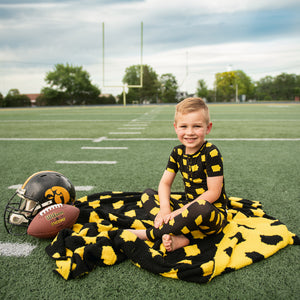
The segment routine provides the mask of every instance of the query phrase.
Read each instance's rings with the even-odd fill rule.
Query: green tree
[[[152,102],[157,102],[159,93],[160,84],[158,80],[158,76],[154,70],[148,65],[143,65],[143,86],[140,88],[129,88],[126,98],[128,103],[132,103],[134,101],[139,101],[140,104],[145,100]],[[134,85],[140,85],[140,75],[141,65],[134,65],[129,67],[125,69],[125,74],[122,80],[123,84]]]
[[[4,99],[2,94],[0,91],[0,107],[3,107],[4,105]]]
[[[250,99],[254,97],[255,86],[253,82],[249,76],[241,70],[236,70],[238,71],[234,71],[236,76],[236,82],[238,86],[238,94],[241,95],[246,95],[247,99]]]
[[[83,70],[82,67],[74,66],[67,64],[66,65],[60,64],[56,64],[54,71],[47,72],[45,80],[49,86],[42,89],[42,96],[39,103],[45,103],[48,105],[56,105],[79,104],[98,104],[100,91],[97,86],[93,85],[90,80],[90,76],[88,72]]]
[[[116,104],[116,100],[114,96],[110,94],[108,95],[99,96],[99,100],[101,104]]]
[[[250,77],[246,75],[243,71],[239,70],[235,71],[232,71],[215,74],[216,97],[217,101],[236,101],[236,96],[241,95],[246,95],[247,98],[253,97],[254,93],[254,85]]]
[[[298,93],[297,92],[297,87],[299,90],[299,79],[298,79],[296,74],[292,74],[282,73],[274,78],[274,85],[276,89],[275,93],[275,97],[279,100],[294,100]]]
[[[201,80],[198,80],[197,87],[196,95],[199,97],[207,99],[208,93],[208,89],[206,83],[203,79],[199,79]]]
[[[256,86],[256,96],[258,99],[259,100],[272,100],[272,99],[274,95],[274,86],[273,77],[271,76],[267,76],[257,81]]]
[[[168,74],[163,74],[160,78],[161,92],[160,96],[163,103],[172,103],[177,102],[177,94],[178,86],[177,81],[175,76],[170,73],[166,73]]]
[[[217,101],[225,102],[234,100],[236,89],[236,77],[234,71],[229,71],[231,72],[216,73],[215,77],[216,95]]]
[[[296,96],[300,97],[300,75],[283,73],[282,74],[275,76],[277,77],[267,76],[256,82],[256,95],[259,100],[289,100],[293,101]]]
[[[294,93],[295,97],[297,97],[299,100],[300,94],[300,75],[296,75],[296,80],[294,89]]]
[[[53,88],[48,87],[44,87],[42,90],[42,94],[36,100],[36,105],[39,106],[53,106],[68,105],[71,103],[69,103],[67,95],[62,91],[59,91]]]
[[[10,89],[8,93],[4,99],[3,100],[3,106],[6,107],[24,107],[31,106],[31,102],[28,96],[21,94],[20,93],[18,89]]]

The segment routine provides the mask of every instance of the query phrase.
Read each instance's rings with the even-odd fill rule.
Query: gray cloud
[[[173,72],[180,82],[185,80],[189,82],[187,88],[194,91],[197,79],[204,78],[211,84],[215,73],[224,70],[229,63],[245,71],[252,71],[249,75],[256,78],[271,69],[272,73],[289,72],[299,72],[299,36],[300,23],[299,18],[300,4],[293,0],[265,0],[239,1],[235,0],[221,1],[190,1],[172,0],[161,1],[157,0],[139,1],[67,1],[11,1],[0,1],[0,60],[3,70],[0,74],[0,91],[5,94],[9,88],[18,88],[23,92],[38,92],[47,69],[55,64],[68,62],[77,65],[82,65],[88,69],[93,79],[101,85],[102,43],[102,22],[105,22],[105,47],[108,78],[117,83],[128,65],[139,63],[140,47],[140,21],[144,22],[144,62],[153,65],[158,73]],[[24,86],[20,77],[13,74],[26,72],[29,67],[33,78],[43,78],[36,83],[34,91]],[[277,57],[270,68],[268,61],[271,56]],[[185,78],[187,63],[189,70],[189,77]],[[294,61],[291,67],[290,59]],[[293,51],[291,56],[291,46]]]

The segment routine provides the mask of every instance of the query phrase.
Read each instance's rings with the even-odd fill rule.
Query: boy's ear
[[[212,128],[212,122],[211,122],[207,125],[207,129],[206,134],[209,134]]]
[[[173,123],[173,124],[175,131],[176,134],[178,134],[178,128],[176,122]]]

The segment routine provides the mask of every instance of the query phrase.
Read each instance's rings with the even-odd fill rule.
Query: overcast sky
[[[300,74],[300,0],[138,0],[0,0],[0,92],[5,96],[10,88],[17,88],[22,93],[39,93],[42,87],[46,85],[44,79],[47,72],[53,70],[55,64],[60,63],[83,67],[91,75],[92,83],[98,85],[102,92],[120,94],[121,88],[103,87],[102,30],[102,23],[105,23],[105,86],[121,86],[126,67],[141,63],[141,22],[143,22],[143,63],[151,66],[158,75],[169,73],[175,75],[181,90],[195,92],[198,79],[204,79],[209,88],[213,88],[215,73],[231,70],[242,70],[255,81],[268,75],[275,76],[284,72]]]

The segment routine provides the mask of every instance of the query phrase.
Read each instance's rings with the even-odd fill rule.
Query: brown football
[[[80,210],[76,207],[71,205],[65,204],[55,204],[45,208],[38,213],[33,219],[29,225],[27,230],[27,234],[39,238],[50,238],[55,236],[59,231],[63,229],[72,227],[75,223],[79,215]]]

